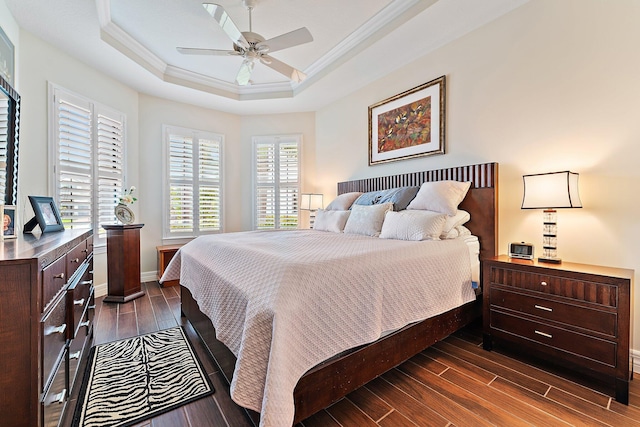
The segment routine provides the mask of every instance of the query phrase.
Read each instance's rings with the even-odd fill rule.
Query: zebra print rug
[[[169,329],[92,347],[74,418],[73,426],[83,427],[102,426],[129,426],[151,417],[211,394],[214,390],[195,353],[191,347],[181,326]]]

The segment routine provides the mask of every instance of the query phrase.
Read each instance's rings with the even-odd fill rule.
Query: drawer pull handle
[[[545,333],[537,330],[534,331],[534,332],[539,335],[549,338],[552,338],[552,335],[550,334]]]
[[[554,311],[552,310],[554,309],[538,305],[534,305],[535,308],[538,309],[550,312]]]
[[[49,328],[45,335],[52,335],[57,333],[59,334],[63,334],[65,331],[67,326],[66,323],[57,327],[53,327]]]
[[[90,269],[89,274],[93,275],[95,273],[93,272],[95,271],[91,270]]]
[[[96,306],[97,305],[90,305],[86,308],[90,309],[94,309],[95,311]]]
[[[88,249],[84,249],[80,252],[87,253],[88,251]]]
[[[82,285],[90,285],[94,282],[91,280],[86,280],[88,281],[83,281],[79,283]]]
[[[83,298],[79,300],[75,300],[74,299],[73,304],[76,305],[82,306],[84,303],[85,299]]]
[[[69,354],[69,359],[79,359],[81,354],[81,352],[79,351],[72,353]]]
[[[73,263],[77,263],[79,262],[79,258],[73,258],[75,259],[71,259],[70,262]]]
[[[542,281],[540,284],[543,286],[547,286],[547,282],[546,281]]]
[[[52,396],[50,402],[46,405],[48,406],[55,403],[61,404],[65,402],[66,398],[67,390],[63,389],[61,392],[56,394]]]
[[[53,276],[54,279],[63,279],[65,278],[65,274],[64,273],[60,273],[58,274]]]
[[[89,326],[91,322],[88,320],[84,322],[80,322],[79,325],[79,327],[87,327]]]

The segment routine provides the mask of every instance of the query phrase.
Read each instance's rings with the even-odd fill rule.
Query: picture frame
[[[30,233],[34,229],[36,225],[39,225],[42,233],[64,230],[64,227],[59,210],[53,198],[52,197],[38,196],[29,196],[29,200],[36,215],[24,226],[24,233]]]
[[[14,50],[14,46],[2,28],[0,26],[0,75],[12,86],[14,86],[15,59]]]
[[[442,76],[372,105],[368,107],[369,119],[369,166],[377,164],[429,155],[445,154],[446,77]]]
[[[7,240],[17,238],[17,210],[15,205],[0,205],[0,216],[2,219],[2,239]]]

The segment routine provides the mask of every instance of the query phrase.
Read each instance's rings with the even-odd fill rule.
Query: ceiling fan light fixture
[[[250,78],[257,59],[270,68],[287,77],[294,82],[299,83],[306,78],[306,74],[270,56],[269,53],[293,47],[313,41],[313,37],[307,28],[303,27],[293,31],[266,40],[260,35],[252,31],[252,25],[251,12],[259,0],[243,0],[244,5],[249,11],[249,31],[241,32],[221,5],[210,3],[202,3],[204,8],[233,42],[233,50],[229,50],[177,47],[178,53],[194,55],[236,55],[244,58],[236,79],[237,84],[243,86],[251,83]]]
[[[253,58],[245,58],[243,61],[237,76],[236,81],[238,85],[243,86],[250,84],[250,80],[255,63]]]

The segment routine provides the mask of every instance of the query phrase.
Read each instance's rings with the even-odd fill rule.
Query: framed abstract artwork
[[[369,165],[429,155],[445,154],[445,75],[424,84],[369,106]]]

